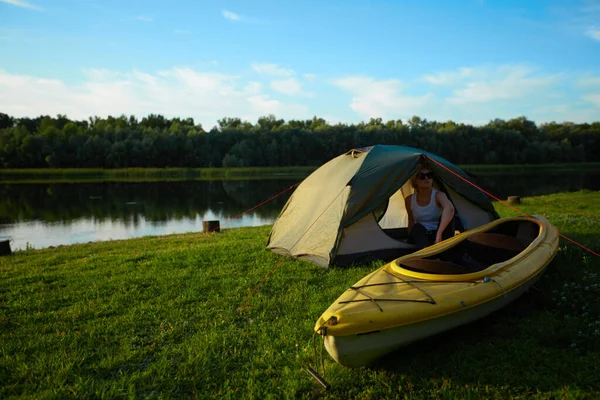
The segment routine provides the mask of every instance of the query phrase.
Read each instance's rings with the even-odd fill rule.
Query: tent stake
[[[306,369],[309,374],[319,383],[327,390],[330,389],[331,386],[325,381],[323,377],[322,377],[315,371],[310,367],[307,367]]]

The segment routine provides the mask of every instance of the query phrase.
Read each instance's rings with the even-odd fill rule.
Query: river
[[[228,180],[134,183],[128,182],[72,183],[38,183],[0,184],[0,239],[9,239],[13,250],[46,247],[103,240],[125,239],[153,235],[202,231],[202,220],[219,220],[222,228],[265,225],[273,223],[293,190],[287,190],[302,179],[283,178],[263,180]],[[532,170],[525,173],[512,170],[505,173],[479,173],[476,179],[477,184],[490,193],[502,199],[510,195],[532,196],[585,189],[596,191],[600,190],[600,171],[557,171]],[[261,203],[282,192],[284,193],[256,208]]]

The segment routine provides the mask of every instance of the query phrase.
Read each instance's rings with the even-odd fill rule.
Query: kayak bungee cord
[[[473,285],[490,281],[490,279],[477,280],[473,281],[455,281],[451,282],[443,281],[435,281],[407,280],[390,272],[390,271],[384,269],[383,272],[385,272],[391,276],[400,280],[398,281],[377,283],[371,284],[367,284],[359,286],[352,286],[347,290],[354,290],[368,298],[366,299],[358,299],[341,301],[337,304],[344,304],[361,302],[372,301],[377,305],[381,312],[384,310],[377,303],[378,301],[385,302],[401,302],[426,303],[434,305],[437,304],[434,298],[426,291],[422,288],[416,285],[416,283],[433,284],[459,284],[461,283]],[[422,299],[399,299],[379,298],[375,298],[360,289],[371,287],[389,285],[396,285],[399,284],[405,284],[411,286],[430,298],[426,300]],[[501,286],[501,290],[505,291]]]
[[[359,286],[352,286],[347,290],[354,290],[368,298],[366,299],[358,299],[342,301],[338,302],[338,304],[358,303],[359,302],[373,301],[383,313],[383,309],[377,304],[378,301],[385,302],[401,302],[424,303],[435,305],[437,304],[432,296],[423,289],[415,285],[415,283],[430,284],[467,284],[472,285],[490,282],[496,283],[501,289],[503,294],[506,295],[505,289],[494,278],[484,277],[483,279],[474,281],[432,281],[404,280],[401,282],[385,282],[373,284],[367,284]],[[394,285],[397,284],[407,284],[424,293],[430,298],[429,300],[417,299],[400,299],[378,298],[373,297],[360,289],[367,287],[390,285]],[[390,271],[383,270],[388,273]]]
[[[433,297],[427,292],[423,289],[411,283],[406,282],[403,278],[387,270],[384,270],[386,273],[395,278],[400,280],[400,281],[404,282],[420,291],[429,297],[431,301],[431,304],[436,304],[436,303]]]

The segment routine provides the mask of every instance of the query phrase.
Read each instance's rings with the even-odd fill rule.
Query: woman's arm
[[[411,204],[411,196],[413,196],[414,195],[409,195],[405,200],[405,207],[407,211],[408,219],[408,232],[410,233],[414,224],[414,221],[412,213]]]
[[[437,191],[435,195],[436,203],[442,210],[442,214],[439,227],[436,233],[435,243],[438,243],[442,241],[442,235],[444,231],[450,223],[454,217],[455,210],[453,205],[448,198],[445,193]]]

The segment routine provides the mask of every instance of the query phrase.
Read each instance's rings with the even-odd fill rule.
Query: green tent
[[[434,187],[445,192],[453,203],[463,229],[471,229],[499,218],[487,196],[454,174],[469,179],[466,173],[448,161],[423,150],[400,146],[377,145],[366,148],[354,149],[329,161],[316,170],[299,185],[282,210],[272,229],[266,247],[275,252],[310,261],[320,266],[342,265],[376,259],[391,259],[414,251],[414,246],[406,242],[408,221],[404,199],[414,191],[410,179],[424,164],[435,173]]]

